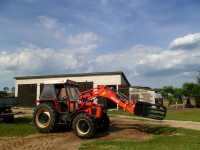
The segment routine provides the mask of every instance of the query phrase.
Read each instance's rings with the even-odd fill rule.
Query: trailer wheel
[[[3,119],[4,122],[7,123],[13,123],[14,121],[14,115],[7,115],[9,116],[5,116]]]
[[[78,115],[74,118],[73,122],[72,127],[76,134],[78,136],[82,138],[90,138],[94,136],[96,131],[95,123],[94,119],[86,114],[82,113]]]
[[[33,121],[35,126],[38,130],[38,131],[43,133],[47,133],[55,131],[56,127],[56,114],[53,108],[52,109],[49,105],[45,104],[41,104],[37,106],[34,111],[33,117]]]

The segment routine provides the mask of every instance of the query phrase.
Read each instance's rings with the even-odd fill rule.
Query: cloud
[[[74,51],[74,48],[70,49],[66,48],[62,49],[40,48],[36,46],[33,46],[29,48],[21,49],[16,52],[9,53],[7,52],[0,52],[0,68],[2,72],[11,72],[15,75],[49,74],[68,73],[83,72],[102,71],[106,71],[123,70],[128,76],[130,81],[135,81],[135,78],[147,78],[166,77],[183,76],[190,75],[196,71],[200,68],[200,50],[193,50],[192,52],[183,50],[178,50],[174,51],[162,49],[158,47],[147,46],[141,45],[137,45],[123,50],[112,52],[108,52],[103,54],[99,53],[95,50],[90,51],[83,53],[79,51]]]
[[[4,51],[0,52],[0,67],[1,71],[9,72],[15,75],[44,74],[51,74],[67,72],[72,72],[87,71],[90,62],[96,53],[96,49],[101,38],[95,33],[91,32],[85,32],[77,34],[74,35],[66,36],[63,34],[58,34],[62,36],[55,36],[58,38],[62,38],[66,40],[65,47],[57,49],[55,48],[42,48],[38,46],[31,43],[25,43],[25,48],[18,48],[18,50],[14,52],[8,52]],[[51,31],[59,31],[59,23],[54,19],[50,19],[47,17],[42,17],[42,23],[46,29],[48,29]]]
[[[170,48],[175,49],[193,49],[198,47],[199,49],[200,45],[200,33],[195,33],[193,34],[189,34],[182,37],[179,37],[173,40],[170,44]]]
[[[38,17],[40,25],[50,33],[56,38],[60,40],[65,40],[65,34],[63,33],[67,32],[64,30],[67,30],[63,27],[62,23],[61,23],[55,18],[47,16],[40,16]]]
[[[146,46],[142,45],[138,45],[119,51],[114,52],[109,52],[102,54],[97,52],[95,48],[88,48],[88,51],[82,50],[82,46],[78,47],[79,43],[74,43],[76,47],[60,49],[41,48],[34,46],[24,49],[20,50],[15,53],[8,53],[4,52],[0,53],[0,66],[1,70],[12,71],[18,74],[24,74],[39,73],[41,74],[46,73],[69,72],[69,71],[74,72],[79,71],[77,72],[98,71],[103,71],[122,70],[134,76],[161,76],[174,75],[178,73],[183,73],[189,71],[193,71],[197,70],[200,65],[200,50],[193,50],[193,52],[182,50],[178,50],[174,51],[162,49],[158,47]],[[70,38],[76,41],[75,39],[79,39],[80,35]],[[83,45],[90,45],[90,41],[88,44],[87,42]]]
[[[62,41],[67,48],[73,49],[73,51],[78,51],[81,53],[85,53],[97,48],[98,44],[103,40],[100,37],[100,36],[93,32],[83,32],[76,34],[71,35],[67,35],[67,30],[63,25],[58,19],[46,16],[39,16],[39,22],[42,27],[47,30],[48,33],[58,40]]]
[[[85,32],[87,33],[82,33],[78,34],[75,36],[71,36],[67,38],[67,43],[74,46],[80,46],[85,45],[92,44],[96,43],[100,41],[100,39],[98,35],[92,32]]]
[[[68,71],[68,70],[73,69],[73,70],[78,69],[81,65],[81,63],[79,64],[80,57],[76,57],[76,55],[75,54],[70,52],[70,50],[66,49],[61,50],[51,49],[45,48],[47,49],[36,48],[30,49],[26,48],[28,49],[24,49],[17,51],[19,52],[11,53],[0,53],[0,69],[2,70],[14,72],[16,74],[33,74],[37,73],[41,74],[48,73],[52,73]]]
[[[171,51],[170,49],[167,50],[156,47],[140,45],[137,46],[134,46],[126,50],[121,51],[115,54],[111,53],[97,56],[95,60],[95,67],[96,65],[98,69],[105,69],[105,67],[114,70],[124,70],[131,74],[132,77],[137,76],[144,76],[148,77],[159,76],[173,76],[179,74],[181,74],[188,71],[193,72],[197,71],[200,66],[200,51],[198,50],[193,50],[193,52],[182,50]]]
[[[13,76],[20,75],[45,74],[71,73],[80,72],[107,71],[123,70],[128,76],[129,80],[134,83],[136,78],[141,79],[139,80],[154,78],[163,78],[161,79],[185,76],[183,77],[189,76],[199,69],[200,69],[200,51],[194,47],[188,51],[184,50],[189,46],[194,45],[198,45],[200,33],[191,34],[183,37],[180,37],[171,42],[169,48],[165,49],[157,46],[141,45],[133,45],[125,49],[117,49],[101,53],[98,50],[102,43],[102,38],[96,32],[83,32],[67,35],[67,30],[59,20],[55,18],[40,15],[39,20],[40,27],[45,29],[47,33],[58,41],[62,40],[65,43],[63,48],[43,48],[37,45],[30,44],[24,48],[20,48],[16,51],[10,52],[0,52],[0,70],[5,74],[13,74]]]

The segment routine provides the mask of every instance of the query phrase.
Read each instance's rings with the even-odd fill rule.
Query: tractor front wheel
[[[80,113],[82,114],[78,114],[74,119],[73,122],[72,127],[76,134],[78,136],[82,138],[90,138],[94,136],[96,131],[96,129],[95,122],[93,118],[84,113]]]
[[[33,117],[33,121],[35,126],[38,130],[38,131],[43,133],[47,133],[55,131],[56,123],[56,114],[53,108],[46,104],[41,104],[37,106],[34,111]]]

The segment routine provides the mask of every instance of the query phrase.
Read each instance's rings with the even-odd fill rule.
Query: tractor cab
[[[64,83],[60,84],[44,84],[44,86],[40,96],[40,100],[36,102],[38,103],[37,104],[43,103],[48,101],[50,103],[60,112],[66,111],[67,110],[71,112],[75,110],[78,106],[79,96],[80,94],[78,89],[78,85],[74,82],[70,80],[68,80]]]

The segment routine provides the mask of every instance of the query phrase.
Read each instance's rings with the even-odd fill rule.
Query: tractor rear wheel
[[[82,138],[90,138],[94,136],[96,132],[96,128],[94,119],[91,117],[84,113],[82,113],[78,114],[74,119],[73,122],[72,127],[76,134],[78,136]]]
[[[34,111],[33,117],[33,121],[35,126],[38,130],[38,131],[43,133],[47,133],[55,131],[56,127],[56,114],[53,108],[46,104],[41,104],[37,106]]]

